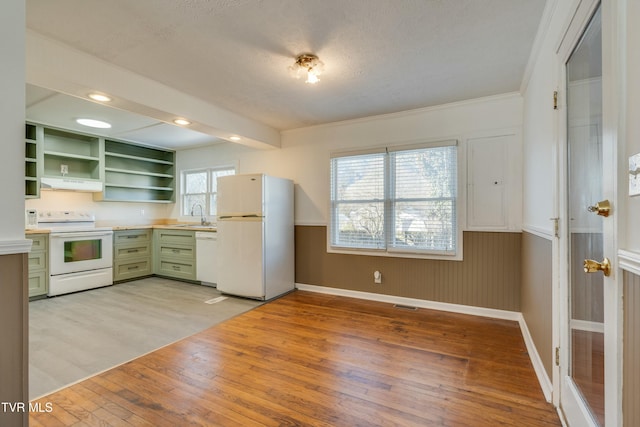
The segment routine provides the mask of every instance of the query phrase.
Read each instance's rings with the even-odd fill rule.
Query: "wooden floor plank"
[[[34,425],[49,425],[260,426],[493,426],[498,425],[559,426],[560,422],[553,406],[545,402],[533,370],[517,323],[423,309],[413,311],[397,309],[389,304],[297,291],[166,347],[43,398],[39,402],[53,404],[53,413],[31,414]]]

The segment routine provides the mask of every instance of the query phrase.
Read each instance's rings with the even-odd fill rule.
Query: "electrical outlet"
[[[62,175],[64,175],[68,174],[69,170],[68,169],[68,165],[64,164],[61,164],[60,167],[60,171]]]
[[[374,283],[379,284],[383,283],[382,282],[382,275],[380,271],[375,271],[374,274]]]

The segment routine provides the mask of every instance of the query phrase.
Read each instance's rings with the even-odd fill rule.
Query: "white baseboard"
[[[388,295],[356,291],[327,287],[313,285],[309,285],[296,283],[296,288],[302,290],[320,293],[336,295],[376,301],[444,311],[508,320],[519,321],[521,316],[519,312],[478,307],[438,302],[411,298]]]
[[[520,312],[519,324],[527,350],[535,372],[544,395],[547,402],[552,402],[552,395],[553,385],[545,369],[542,361],[528,329],[524,316]]]
[[[478,316],[507,320],[518,321],[527,350],[535,372],[547,402],[551,402],[552,394],[552,384],[545,370],[523,316],[520,312],[502,310],[446,303],[410,298],[356,291],[312,285],[296,283],[297,289],[320,293],[342,296],[417,307]]]

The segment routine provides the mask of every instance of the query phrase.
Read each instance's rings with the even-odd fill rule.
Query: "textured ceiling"
[[[223,108],[281,130],[418,108],[519,90],[544,5],[544,0],[157,0],[27,0],[27,27],[35,32]],[[326,65],[320,83],[314,86],[292,79],[287,71],[297,54],[313,51]]]

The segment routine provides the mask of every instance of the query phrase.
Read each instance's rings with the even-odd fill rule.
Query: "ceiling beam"
[[[260,149],[280,148],[280,131],[263,124],[179,91],[166,85],[132,72],[48,38],[27,28],[26,33],[26,83],[85,99],[90,92],[100,91],[114,98],[108,105],[117,108],[150,117],[172,125],[175,118],[184,117],[193,123],[188,128],[231,142],[230,136],[238,136],[242,139],[236,143]]]

